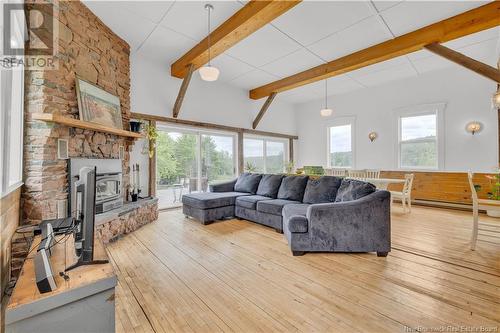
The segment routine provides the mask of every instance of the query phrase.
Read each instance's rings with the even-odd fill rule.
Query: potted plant
[[[250,173],[254,173],[258,170],[257,169],[256,165],[250,162],[247,162],[245,166],[245,171]]]
[[[158,138],[159,135],[157,130],[155,126],[151,126],[150,124],[146,124],[143,131],[148,140],[145,144],[145,146],[148,145],[148,150],[149,158],[153,158],[155,150],[156,146],[156,142]]]
[[[294,169],[294,163],[293,161],[289,161],[285,166],[286,173],[288,174],[292,174]]]
[[[490,192],[487,193],[490,200],[500,200],[500,169],[497,169],[494,175],[486,175],[486,176],[490,181]],[[491,209],[493,210],[487,210],[487,215],[493,217],[500,217],[500,210],[496,209],[496,210]]]

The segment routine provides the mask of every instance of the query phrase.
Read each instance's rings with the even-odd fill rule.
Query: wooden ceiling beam
[[[500,84],[500,72],[497,68],[493,67],[471,58],[456,51],[446,47],[437,43],[433,43],[424,47],[426,49],[444,58],[460,65],[464,67],[496,82]]]
[[[211,123],[207,123],[198,121],[194,121],[176,118],[153,115],[147,114],[135,113],[131,113],[131,118],[135,119],[148,120],[154,120],[158,123],[169,123],[188,126],[201,128],[205,129],[225,131],[239,133],[249,134],[254,135],[274,137],[288,139],[298,140],[300,138],[296,135],[284,134],[280,133],[257,130],[230,126]]]
[[[442,43],[488,29],[500,25],[500,2],[498,0],[438,22],[406,34],[337,59],[310,69],[251,90],[249,94],[250,98],[255,99],[265,98],[274,92],[282,92],[331,77],[339,75],[364,67],[410,53],[423,49],[427,45],[434,43]]]
[[[264,115],[274,99],[277,93],[273,93],[275,92],[271,93],[263,105],[260,111],[254,120],[252,126],[253,129],[256,129],[260,121]]]
[[[268,1],[252,0],[217,28],[210,34],[211,41],[210,54],[213,59],[227,50],[262,27],[298,4],[302,0],[272,0]],[[184,78],[188,71],[188,66],[193,63],[195,70],[202,66],[208,62],[208,36],[193,48],[177,60],[171,66],[171,75],[178,78]]]

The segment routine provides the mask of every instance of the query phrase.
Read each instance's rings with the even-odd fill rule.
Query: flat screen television
[[[79,266],[85,265],[107,263],[107,260],[94,260],[94,253],[95,208],[96,196],[96,178],[97,172],[96,167],[81,167],[78,179],[75,183],[76,212],[74,234],[75,246],[75,250],[78,260],[75,264],[67,268],[66,271],[70,270]]]

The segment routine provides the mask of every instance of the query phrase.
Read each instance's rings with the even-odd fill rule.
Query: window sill
[[[6,191],[2,192],[1,197],[1,199],[5,198],[7,196],[18,189],[19,188],[24,184],[22,181],[20,181],[10,186]]]

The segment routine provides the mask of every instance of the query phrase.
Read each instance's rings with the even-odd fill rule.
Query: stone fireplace
[[[69,157],[98,158],[119,159],[120,146],[124,146],[125,153],[122,161],[123,187],[122,193],[126,193],[126,188],[129,182],[129,152],[134,141],[127,138],[88,130],[78,129],[41,121],[32,120],[31,113],[49,113],[78,118],[78,108],[74,77],[78,76],[119,97],[122,111],[123,128],[127,130],[130,117],[130,80],[129,45],[116,35],[95,16],[85,5],[78,1],[54,1],[58,7],[59,39],[58,70],[26,71],[25,82],[24,189],[22,195],[22,215],[24,223],[34,224],[46,219],[57,218],[58,201],[68,200],[68,185],[67,160],[57,159],[57,138],[68,139]]]
[[[32,115],[36,113],[54,114],[79,119],[78,105],[74,78],[78,76],[119,97],[122,115],[123,129],[128,130],[130,117],[130,46],[115,34],[94,15],[85,5],[78,1],[63,1],[55,0],[51,1],[58,9],[56,20],[59,31],[57,62],[58,70],[26,70],[24,96],[25,100],[24,147],[24,184],[21,195],[22,213],[22,224],[37,224],[43,220],[57,218],[59,207],[69,202],[68,159],[58,159],[57,149],[58,139],[68,140],[68,158],[119,159],[122,146],[124,153],[121,160],[122,186],[122,194],[125,201],[130,178],[130,152],[134,142],[131,138],[71,127],[33,119]],[[97,226],[98,233],[106,242],[157,218],[156,200],[152,199],[143,205],[136,205],[115,218],[109,216]],[[13,257],[17,259],[12,261],[14,278],[18,272],[27,251],[23,237],[13,239],[12,248]],[[135,223],[130,221],[136,218],[141,221]]]

